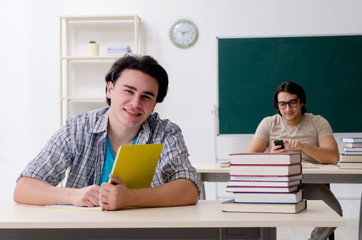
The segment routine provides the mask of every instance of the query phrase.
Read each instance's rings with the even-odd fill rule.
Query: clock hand
[[[187,31],[185,32],[180,30],[181,34],[183,35],[189,31]]]
[[[189,35],[193,33],[190,31],[188,31],[183,35],[186,35],[184,36]]]

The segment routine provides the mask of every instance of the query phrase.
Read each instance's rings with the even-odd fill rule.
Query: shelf
[[[60,99],[64,100],[77,101],[106,101],[106,96],[102,97],[63,97]]]
[[[115,16],[109,15],[111,16],[61,16],[61,19],[64,19],[70,21],[113,21],[128,21],[126,20],[132,21],[136,20],[140,21],[140,18],[136,15],[113,15]]]
[[[125,55],[107,55],[107,47],[116,46],[129,46],[131,50],[130,55],[135,54],[142,54],[142,42],[141,19],[136,15],[111,15],[107,16],[60,16],[60,50],[59,54],[60,70],[60,122],[62,126],[66,119],[71,116],[81,114],[87,111],[102,107],[107,106],[105,90],[106,84],[104,78],[114,61]],[[86,56],[86,47],[89,41],[94,41],[99,44],[99,56]]]
[[[97,56],[93,57],[83,56],[61,56],[61,59],[70,61],[73,60],[116,60],[125,55],[114,55],[110,56]]]

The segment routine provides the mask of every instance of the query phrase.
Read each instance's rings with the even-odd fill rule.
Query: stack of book
[[[343,151],[340,155],[340,159],[338,164],[340,168],[362,168],[362,138],[356,137],[342,137],[340,142],[344,143],[343,150]]]
[[[129,46],[127,45],[123,46],[113,46],[107,47],[107,55],[123,55],[129,53],[131,53],[132,52]]]
[[[222,203],[222,210],[226,212],[252,212],[275,213],[297,213],[306,209],[306,200],[302,198],[302,191],[297,188],[301,184],[302,174],[302,167],[301,163],[302,157],[300,153],[242,153],[238,154],[230,154],[230,178],[226,188],[227,192],[233,193],[233,199]]]

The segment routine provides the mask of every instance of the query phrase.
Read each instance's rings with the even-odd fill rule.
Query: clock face
[[[194,23],[188,20],[182,19],[178,21],[171,27],[169,34],[169,36],[173,44],[178,47],[183,48],[187,48],[191,46],[196,42],[198,35],[198,30]]]

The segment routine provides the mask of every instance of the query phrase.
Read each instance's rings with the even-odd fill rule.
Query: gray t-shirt
[[[294,127],[289,127],[285,122],[283,117],[278,114],[268,117],[264,118],[260,123],[253,138],[258,138],[264,140],[268,142],[268,146],[265,152],[270,152],[275,140],[281,140],[294,139],[307,144],[314,146],[320,146],[318,141],[321,137],[333,135],[332,129],[330,125],[326,119],[319,115],[314,115],[309,113],[305,113],[301,121]],[[308,162],[315,163],[319,163],[308,155],[301,151],[291,151],[294,152],[301,152],[302,154],[303,161]]]

